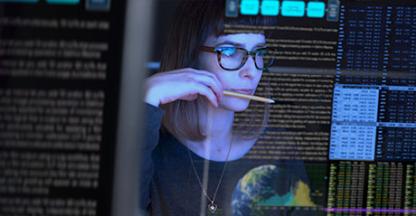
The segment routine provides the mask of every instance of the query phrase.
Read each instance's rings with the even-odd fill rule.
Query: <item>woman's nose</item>
[[[248,58],[244,65],[240,70],[240,76],[244,78],[254,79],[255,73],[257,73],[257,69],[255,65],[255,62],[252,56],[248,56]]]

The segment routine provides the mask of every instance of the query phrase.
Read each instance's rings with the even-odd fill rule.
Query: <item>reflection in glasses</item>
[[[201,50],[208,52],[216,53],[217,55],[218,62],[221,68],[229,71],[238,70],[244,66],[249,56],[253,57],[254,62],[257,69],[262,70],[269,67],[273,64],[273,59],[267,56],[268,48],[266,47],[257,48],[253,51],[249,51],[243,48],[231,46],[230,45],[226,46],[223,45],[218,47],[201,46]]]

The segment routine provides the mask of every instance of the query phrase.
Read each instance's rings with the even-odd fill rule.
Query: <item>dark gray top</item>
[[[208,175],[207,194],[212,198],[219,181],[224,162],[217,162],[204,159],[190,151],[173,136],[169,133],[160,131],[161,122],[163,115],[163,110],[159,108],[146,104],[146,133],[145,142],[140,146],[142,151],[142,166],[140,182],[141,188],[141,198],[140,207],[147,210],[150,215],[167,215],[194,216],[202,214],[201,206],[202,200],[209,202],[202,192],[201,187],[193,170],[190,161],[192,159],[198,174],[202,181],[204,166],[208,167]],[[308,182],[303,162],[297,161],[255,160],[240,159],[227,163],[223,181],[219,188],[215,201],[218,206],[217,215],[276,215],[277,211],[286,215],[308,215],[294,209],[272,207],[257,209],[259,200],[266,200],[274,196],[288,197],[288,193],[293,190],[295,183],[300,181]],[[206,215],[210,215],[205,204]]]

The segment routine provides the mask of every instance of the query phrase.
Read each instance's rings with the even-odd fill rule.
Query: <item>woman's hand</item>
[[[187,101],[195,100],[200,95],[205,96],[213,106],[218,107],[220,101],[223,95],[223,86],[214,74],[206,71],[189,68],[185,68],[166,72],[158,73],[150,77],[145,80],[145,89],[146,93],[145,98],[145,102],[155,106],[172,102],[178,100],[189,100]]]

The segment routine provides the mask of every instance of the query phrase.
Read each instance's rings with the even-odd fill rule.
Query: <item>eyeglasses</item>
[[[241,69],[245,64],[249,56],[253,57],[254,63],[255,61],[255,66],[258,70],[262,70],[269,67],[273,64],[273,59],[267,56],[268,51],[268,47],[264,47],[258,48],[252,51],[249,51],[243,48],[223,45],[223,46],[216,47],[202,46],[200,47],[201,51],[211,52],[212,53],[216,53],[218,62],[221,68],[228,71],[232,71]]]

